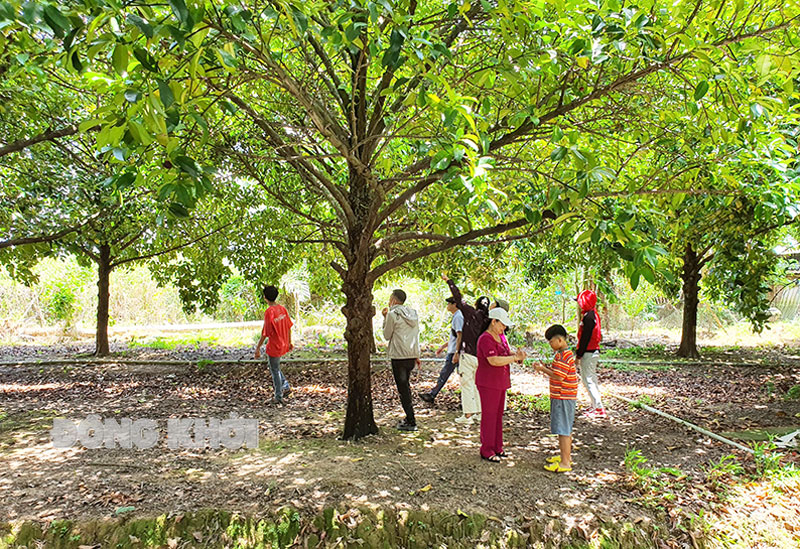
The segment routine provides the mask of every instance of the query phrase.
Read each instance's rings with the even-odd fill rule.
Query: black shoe
[[[433,403],[435,399],[435,397],[429,393],[419,393],[419,395],[420,399],[427,403]]]
[[[418,429],[416,424],[410,424],[405,421],[399,421],[397,425],[397,429],[403,431],[417,431]]]

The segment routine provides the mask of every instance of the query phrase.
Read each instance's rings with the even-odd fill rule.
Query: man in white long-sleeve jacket
[[[394,289],[390,297],[388,306],[381,311],[384,317],[383,330],[384,337],[388,342],[387,352],[391,361],[392,369],[403,409],[406,415],[405,420],[398,421],[397,428],[404,431],[416,431],[417,427],[413,407],[409,380],[411,372],[416,365],[420,364],[419,333],[419,322],[417,312],[413,309],[404,305],[406,298],[406,294],[403,290]]]

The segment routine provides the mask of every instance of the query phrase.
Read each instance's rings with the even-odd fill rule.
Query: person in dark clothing
[[[589,394],[591,401],[591,408],[584,412],[584,416],[591,418],[606,418],[607,414],[603,405],[597,374],[597,365],[599,361],[599,344],[602,338],[600,319],[596,309],[597,299],[595,292],[588,290],[583,290],[576,299],[581,309],[582,316],[578,332],[578,342],[576,352],[576,366],[580,369],[582,383]]]
[[[459,289],[446,275],[442,273],[442,278],[447,282],[456,305],[463,315],[462,345],[460,350],[459,371],[461,379],[462,416],[456,419],[456,423],[469,424],[474,421],[479,423],[481,410],[480,398],[475,381],[475,377],[478,366],[477,349],[477,342],[489,321],[488,317],[490,304],[489,298],[485,296],[479,297],[473,306],[465,302]]]

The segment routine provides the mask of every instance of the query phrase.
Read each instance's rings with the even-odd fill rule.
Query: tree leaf
[[[72,53],[70,57],[70,63],[74,70],[79,73],[83,72],[83,64],[81,60],[77,50]]]
[[[189,211],[184,205],[177,202],[172,202],[168,207],[169,212],[174,216],[180,218],[189,218]]]
[[[562,146],[558,146],[552,151],[550,156],[551,160],[555,161],[559,161],[563,159],[567,155],[568,149]]]
[[[124,75],[127,71],[129,56],[129,51],[126,45],[119,43],[114,47],[112,55],[112,64],[116,73],[121,76]]]
[[[191,20],[190,15],[184,0],[169,0],[169,4],[171,7],[173,12],[176,16],[180,22],[182,27],[186,28],[190,28],[193,26],[193,22]]]
[[[299,32],[301,35],[305,33],[308,27],[308,20],[306,15],[302,11],[297,9],[293,9],[292,14]]]
[[[527,204],[523,204],[523,210],[526,220],[532,224],[537,224],[541,219],[541,213],[537,210],[535,210]]]
[[[183,171],[191,176],[191,177],[196,178],[202,174],[202,170],[195,160],[187,156],[179,156],[174,159],[175,164]]]
[[[634,270],[630,277],[630,282],[631,288],[635,291],[638,287],[640,280],[641,275],[641,271],[637,270]]]
[[[135,26],[149,39],[153,38],[154,34],[153,27],[146,21],[137,15],[135,14],[128,14],[126,18],[127,22]]]
[[[142,65],[145,69],[151,72],[158,73],[159,69],[157,65],[155,60],[149,52],[140,47],[136,47],[133,52],[135,57]]]
[[[709,89],[709,85],[707,81],[703,80],[704,81],[699,82],[696,87],[694,91],[694,101],[698,101],[705,96]]]
[[[159,79],[157,80],[159,91],[159,95],[162,103],[167,110],[174,102],[174,96],[172,91],[167,82],[163,80]]]
[[[68,30],[72,28],[69,20],[60,12],[58,8],[49,4],[43,8],[43,17],[45,21],[58,38],[63,38]]]
[[[765,111],[764,107],[758,103],[752,103],[750,106],[750,111],[754,119],[755,118],[759,118],[764,115]]]
[[[124,92],[124,96],[127,101],[131,103],[136,103],[141,97],[141,91],[134,89],[129,89]]]

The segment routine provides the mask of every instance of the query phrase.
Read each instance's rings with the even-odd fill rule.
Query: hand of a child
[[[388,307],[384,307],[382,310],[382,314],[384,317],[387,316],[388,312]]]
[[[261,355],[260,349],[256,349],[254,357],[256,359],[260,359]]]

